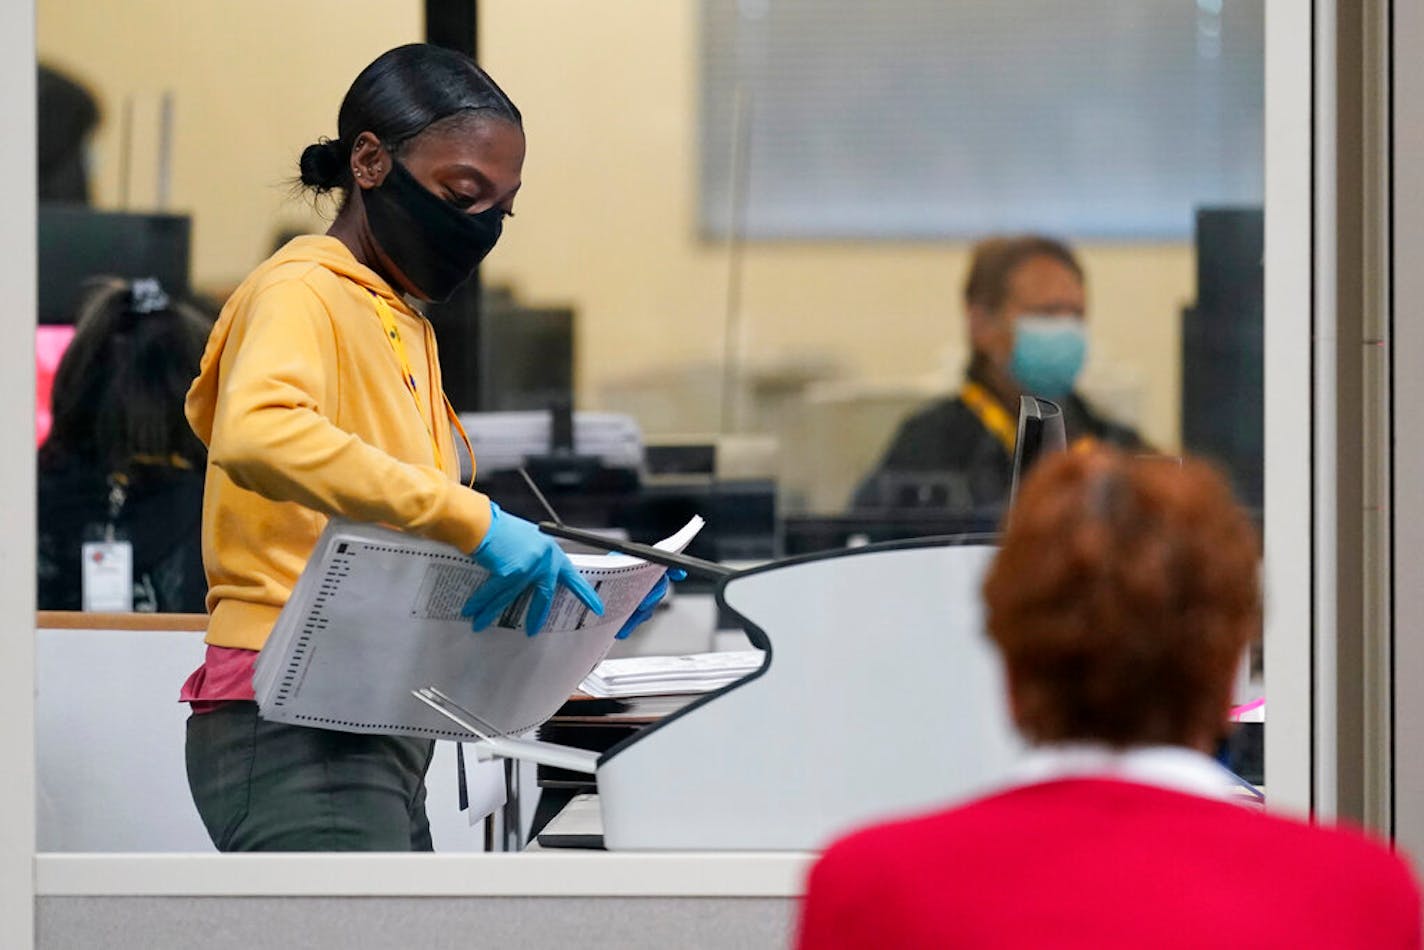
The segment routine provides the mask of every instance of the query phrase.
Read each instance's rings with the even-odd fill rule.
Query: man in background
[[[1019,396],[1027,394],[1049,399],[1062,407],[1069,444],[1090,440],[1137,451],[1146,448],[1136,432],[1097,415],[1074,389],[1086,355],[1084,271],[1070,248],[1060,241],[1037,235],[989,238],[975,246],[963,295],[972,352],[965,383],[958,394],[923,407],[902,424],[881,462],[859,487],[852,503],[856,509],[935,509],[966,513],[997,514],[1010,490]]]

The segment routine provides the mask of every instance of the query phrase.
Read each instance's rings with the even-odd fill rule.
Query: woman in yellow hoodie
[[[443,395],[433,330],[406,299],[443,300],[468,278],[499,237],[520,185],[525,143],[519,111],[493,81],[470,60],[449,50],[414,43],[386,52],[359,74],[340,106],[337,138],[308,146],[301,156],[301,182],[318,193],[341,192],[340,210],[326,235],[297,237],[256,269],[229,299],[214,329],[185,406],[189,422],[209,449],[202,528],[210,620],[205,661],[183,686],[182,699],[192,704],[186,747],[190,789],[213,841],[221,850],[429,850],[424,781],[433,744],[410,738],[356,735],[268,723],[258,717],[251,684],[252,664],[330,515],[383,523],[445,542],[467,552],[493,575],[464,609],[476,631],[488,625],[517,595],[531,591],[530,629],[537,632],[560,583],[600,613],[599,599],[552,540],[458,481],[454,412]]]

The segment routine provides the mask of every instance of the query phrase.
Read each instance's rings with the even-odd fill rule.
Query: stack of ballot
[[[574,564],[596,590],[605,608],[602,617],[591,612],[562,585],[559,589],[542,632],[532,637],[526,633],[527,593],[512,603],[490,628],[476,633],[460,612],[470,595],[489,578],[485,571],[453,547],[381,527],[334,520],[327,526],[258,658],[254,672],[254,689],[262,717],[272,721],[353,732],[467,740],[471,737],[411,694],[414,689],[435,688],[460,705],[486,737],[516,734],[532,729],[553,714],[580,682],[606,654],[620,628],[661,577],[666,568],[626,555],[570,555]],[[657,547],[681,552],[701,528],[703,519],[697,517]]]
[[[552,413],[543,410],[470,413],[460,415],[482,474],[503,471],[515,471],[527,464],[529,458],[548,454],[551,443]],[[645,462],[644,440],[637,422],[627,414],[581,411],[573,413],[572,423],[573,451],[580,456],[596,456],[605,468],[638,471],[643,469]]]
[[[762,651],[751,650],[672,656],[629,657],[602,661],[580,684],[579,691],[595,698],[615,698],[675,694],[692,694],[710,692],[742,679],[762,667],[765,655]]]

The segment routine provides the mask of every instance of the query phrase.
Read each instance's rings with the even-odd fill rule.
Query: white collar
[[[1068,778],[1108,778],[1167,789],[1207,798],[1224,799],[1240,797],[1243,785],[1227,770],[1202,752],[1182,746],[1163,745],[1141,746],[1119,749],[1096,743],[1065,743],[1033,747],[1019,761],[1011,772],[1010,781],[1012,785],[1028,785]]]

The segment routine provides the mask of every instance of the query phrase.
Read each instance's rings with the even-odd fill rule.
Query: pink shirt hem
[[[181,688],[179,702],[190,703],[194,714],[210,712],[223,702],[236,701],[255,701],[252,683],[253,670],[258,651],[209,645],[206,650],[205,661],[190,675]]]

